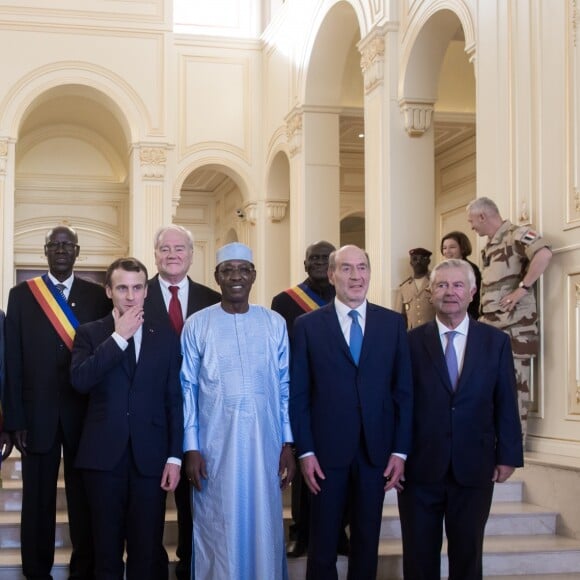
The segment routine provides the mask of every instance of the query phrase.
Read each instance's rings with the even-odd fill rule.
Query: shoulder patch
[[[530,245],[532,243],[540,237],[538,233],[535,230],[529,229],[525,231],[525,232],[521,238],[521,242],[526,245]]]

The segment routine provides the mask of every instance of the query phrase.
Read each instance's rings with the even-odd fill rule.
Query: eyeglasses
[[[218,273],[225,278],[231,278],[235,274],[239,274],[243,278],[247,278],[251,276],[255,272],[254,268],[248,266],[228,267],[230,266],[218,269]]]
[[[60,249],[63,249],[68,252],[72,252],[76,250],[79,246],[74,243],[69,241],[57,242],[52,241],[45,244],[46,251],[56,251]]]

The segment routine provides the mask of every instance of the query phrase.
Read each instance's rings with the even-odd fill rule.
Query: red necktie
[[[171,293],[171,298],[169,304],[168,312],[170,321],[173,328],[179,336],[184,325],[182,310],[178,295],[179,287],[177,286],[168,286]]]

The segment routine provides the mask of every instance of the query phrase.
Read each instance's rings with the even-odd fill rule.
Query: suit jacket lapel
[[[321,308],[324,314],[324,319],[330,331],[333,340],[336,342],[340,349],[350,361],[354,364],[350,350],[343,333],[339,322],[337,313],[333,301]],[[364,346],[364,338],[363,340],[363,348]]]
[[[435,321],[432,321],[427,324],[425,328],[425,346],[436,370],[445,386],[449,391],[453,392],[445,360],[437,325]]]
[[[137,366],[135,372],[135,377],[138,372],[146,366],[145,361],[154,360],[155,356],[155,350],[152,338],[155,333],[155,330],[151,324],[145,321],[142,327],[142,335],[139,356],[137,360]]]
[[[79,317],[79,313],[83,313],[83,304],[82,291],[79,286],[76,275],[75,275],[71,288],[67,302],[71,308],[78,321]]]
[[[371,350],[373,342],[372,338],[377,332],[379,324],[378,319],[374,314],[375,309],[373,305],[367,301],[367,306],[365,324],[362,347],[359,362],[359,367],[361,366],[364,360]]]
[[[197,302],[196,295],[196,289],[194,284],[192,280],[188,277],[188,296],[187,313],[187,317],[194,313],[195,310],[195,306]]]
[[[479,323],[478,323],[470,318],[469,323],[469,327],[466,344],[463,363],[457,386],[458,392],[468,380],[470,375],[476,366],[476,362],[480,360],[481,354],[477,352],[479,341],[478,335],[479,333]]]
[[[153,311],[156,313],[160,313],[167,312],[167,308],[164,301],[162,293],[159,279],[159,275],[157,273],[151,281],[148,286],[148,300],[150,300],[153,307]]]

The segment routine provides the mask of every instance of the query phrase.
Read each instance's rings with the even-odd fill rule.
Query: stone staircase
[[[558,514],[523,501],[523,481],[515,480],[496,486],[492,508],[487,527],[484,561],[484,577],[501,580],[530,578],[534,580],[557,580],[580,579],[580,541],[557,535],[556,526]],[[20,461],[17,454],[2,465],[3,487],[0,491],[0,580],[21,580],[19,540],[19,531],[21,491],[20,478]],[[402,551],[395,493],[388,493],[385,500],[379,552],[379,566],[378,579],[383,580],[394,580],[402,578]],[[54,580],[66,580],[70,541],[68,535],[63,484],[60,483],[58,493],[58,503],[55,563],[53,574]],[[168,500],[164,540],[171,560],[175,560],[176,528],[176,514],[172,496]],[[300,558],[288,561],[290,580],[302,580],[305,576],[306,558]],[[346,579],[347,561],[345,557],[338,557],[339,580]],[[284,517],[287,522],[290,518],[289,497],[288,493],[285,499]],[[447,561],[444,555],[442,561],[442,572],[444,578],[447,574]]]

